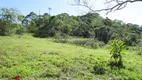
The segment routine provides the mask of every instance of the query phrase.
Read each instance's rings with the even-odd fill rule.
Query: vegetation
[[[110,41],[116,39],[118,39],[123,41],[127,44],[126,45],[132,46],[136,45],[139,41],[141,37],[142,27],[138,25],[134,24],[128,23],[127,24],[119,20],[112,20],[108,18],[103,18],[97,13],[89,13],[85,15],[79,16],[71,16],[66,13],[59,14],[54,16],[52,16],[47,13],[46,13],[43,15],[38,15],[33,12],[32,12],[26,16],[24,16],[18,11],[14,9],[1,8],[0,11],[0,35],[4,36],[5,35],[19,34],[21,35],[24,33],[31,33],[36,37],[46,38],[49,37],[64,37],[62,38],[69,36],[86,38],[90,38],[98,40],[103,42],[106,44]]]
[[[10,9],[4,8],[0,8],[0,68],[0,79],[11,79],[19,74],[23,80],[43,80],[47,79],[52,80],[87,80],[94,79],[92,80],[103,79],[108,79],[137,80],[142,79],[142,68],[141,70],[142,64],[142,47],[141,43],[142,37],[142,26],[135,24],[127,23],[127,24],[122,21],[118,20],[112,20],[108,18],[103,18],[97,13],[88,13],[84,15],[78,16],[71,16],[66,13],[64,13],[52,16],[50,13],[51,8],[49,8],[49,12],[42,15],[37,15],[36,13],[32,12],[25,16],[18,11],[12,8]],[[125,51],[123,51],[125,45],[128,46]],[[125,54],[121,54],[124,52]]]
[[[142,57],[136,54],[132,51],[125,51],[125,53],[123,56],[123,63],[125,64],[125,68],[120,69],[119,71],[114,69],[112,71],[109,65],[108,66],[110,58],[109,49],[102,48],[98,49],[90,49],[70,44],[56,43],[53,42],[47,39],[45,39],[35,38],[29,35],[22,35],[20,39],[18,35],[16,36],[1,36],[0,39],[1,43],[0,44],[0,66],[1,70],[0,71],[0,79],[5,80],[9,80],[18,75],[20,75],[21,79],[24,80],[36,80],[38,79],[43,80],[47,79],[51,80],[55,80],[62,79],[60,80],[73,79],[77,80],[102,79],[126,79],[137,80],[142,79],[142,68],[141,70],[142,64]]]
[[[116,68],[114,67],[120,68],[124,67],[123,61],[122,58],[122,50],[126,49],[125,48],[124,42],[118,40],[114,40],[113,42],[112,40],[111,46],[112,48],[110,52],[111,55],[110,62],[111,69]]]

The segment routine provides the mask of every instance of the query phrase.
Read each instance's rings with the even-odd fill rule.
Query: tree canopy
[[[140,41],[142,33],[142,27],[139,25],[130,23],[126,23],[120,20],[112,20],[108,18],[109,17],[104,18],[99,15],[99,13],[88,13],[84,15],[78,16],[70,16],[69,14],[65,13],[63,13],[56,15],[53,16],[47,13],[42,14],[44,15],[39,15],[33,12],[31,12],[25,16],[23,15],[18,11],[14,9],[1,8],[0,11],[0,35],[9,35],[16,34],[31,33],[36,37],[46,38],[47,37],[66,36],[74,36],[79,37],[96,39],[105,43],[106,44],[110,41],[116,39],[122,40],[123,41],[128,45],[135,45]]]

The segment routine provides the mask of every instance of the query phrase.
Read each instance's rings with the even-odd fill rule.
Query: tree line
[[[14,34],[18,34],[21,35],[24,33],[31,33],[34,35],[32,36],[43,38],[60,36],[63,37],[71,36],[87,38],[91,38],[96,39],[105,43],[106,44],[110,41],[116,39],[124,41],[126,45],[128,45],[132,46],[138,44],[138,43],[142,37],[142,26],[135,24],[130,23],[126,23],[120,20],[112,20],[108,18],[109,17],[104,18],[99,15],[99,13],[88,13],[84,15],[78,16],[70,16],[69,14],[65,13],[63,13],[56,15],[53,16],[48,13],[45,13],[42,15],[37,14],[33,12],[31,12],[27,15],[25,16],[18,11],[18,10],[11,8],[10,9],[6,8],[0,8],[0,35],[2,36],[6,36]]]

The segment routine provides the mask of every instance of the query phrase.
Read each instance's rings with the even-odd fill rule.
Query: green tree
[[[125,48],[127,46],[125,46],[123,41],[119,40],[113,40],[111,44],[111,48],[110,53],[111,54],[110,61],[110,65],[111,69],[116,68],[114,67],[119,68],[123,68],[124,66],[122,58],[122,54],[124,54],[122,52]]]
[[[11,35],[11,31],[12,29],[11,28],[13,27],[11,26],[13,23],[16,23],[18,19],[18,14],[19,14],[19,11],[16,10],[16,9],[10,8],[9,10],[8,8],[2,8],[0,9],[0,19],[1,19],[2,26],[1,27],[3,27],[3,28],[0,28],[4,30],[0,30],[1,31],[2,31],[1,34],[3,34],[3,35]],[[4,27],[5,26],[5,27]],[[5,29],[4,28],[5,28]]]
[[[108,43],[109,39],[110,40],[112,33],[110,28],[106,26],[102,26],[104,27],[95,28],[95,34],[96,36],[95,37],[99,40],[104,42],[105,44]]]
[[[23,26],[24,24],[27,28],[28,32],[33,33],[35,33],[37,30],[40,24],[39,21],[40,23],[40,19],[36,13],[32,12],[31,12],[24,18],[23,22]]]
[[[51,37],[55,36],[55,35],[59,30],[59,25],[58,27],[59,23],[58,19],[54,16],[52,16],[48,19],[47,19],[43,26],[39,28],[37,32],[36,31],[35,36],[40,37]]]

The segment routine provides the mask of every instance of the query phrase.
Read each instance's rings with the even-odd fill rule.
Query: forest
[[[53,16],[47,13],[42,14],[44,15],[39,15],[33,12],[31,12],[27,15],[25,16],[23,15],[18,11],[12,8],[10,9],[5,8],[1,8],[0,15],[0,35],[3,36],[9,36],[14,34],[18,34],[21,35],[25,33],[32,33],[33,35],[33,36],[42,38],[55,37],[69,37],[69,36],[73,37],[90,38],[95,39],[101,41],[106,44],[110,41],[116,39],[124,41],[126,45],[130,46],[134,46],[138,44],[140,42],[141,38],[142,30],[142,26],[140,25],[130,23],[126,23],[120,20],[112,20],[107,17],[106,18],[102,18],[99,14],[100,13],[88,13],[84,15],[80,16],[70,16],[69,14],[65,13],[63,13],[56,15]]]
[[[13,8],[0,8],[0,69],[1,67],[0,75],[0,79],[10,79],[17,75],[21,76],[23,80],[44,80],[48,79],[53,80],[96,80],[100,79],[111,80],[142,80],[142,68],[141,70],[142,64],[142,25],[139,25],[130,23],[126,23],[120,20],[112,20],[107,17],[105,18],[101,17],[99,13],[88,13],[84,15],[76,16],[70,15],[66,13],[62,13],[57,15],[52,15],[49,13],[44,13],[43,15],[32,12],[26,15],[24,15],[17,10]]]

